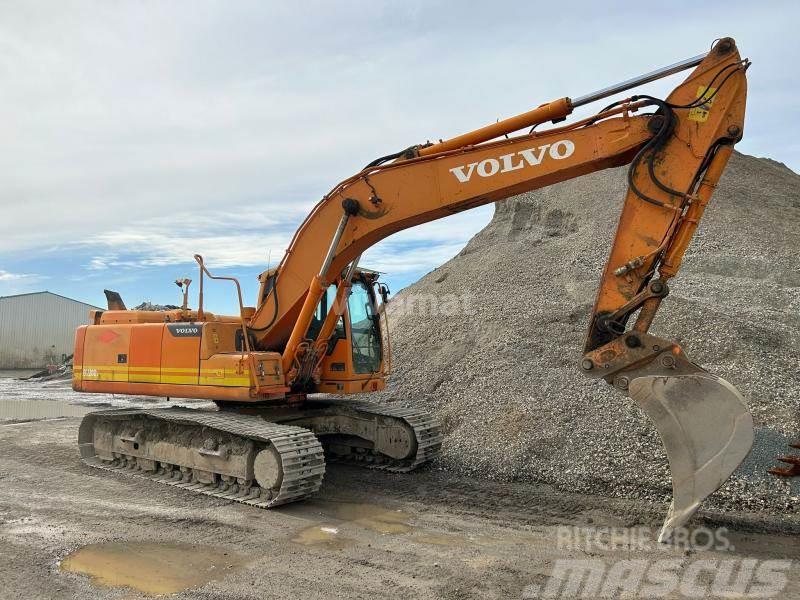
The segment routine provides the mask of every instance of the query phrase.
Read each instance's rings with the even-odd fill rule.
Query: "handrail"
[[[207,275],[210,279],[231,281],[236,285],[239,307],[239,315],[242,328],[244,343],[244,347],[247,353],[250,364],[250,368],[251,380],[254,387],[257,387],[256,372],[254,358],[251,351],[249,335],[244,315],[244,308],[240,284],[237,278],[229,276],[216,276],[212,275],[205,265],[203,257],[195,253],[194,257],[200,268],[199,296],[198,305],[198,319],[203,319],[205,314],[203,310],[203,274]]]

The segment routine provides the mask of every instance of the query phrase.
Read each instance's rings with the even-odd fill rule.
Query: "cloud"
[[[210,211],[185,217],[175,216],[141,220],[134,223],[94,234],[84,241],[72,243],[68,248],[92,254],[86,268],[92,271],[100,271],[112,268],[132,269],[194,263],[193,254],[202,254],[210,267],[250,266],[265,265],[270,258],[277,263],[291,238],[294,227],[302,218],[305,211],[285,210],[281,214],[273,210],[273,217],[260,214],[230,214]]]
[[[32,274],[18,273],[14,273],[6,271],[7,270],[0,269],[0,282],[20,281],[21,280],[34,278],[36,276]]]
[[[365,254],[361,264],[366,267],[394,275],[401,275],[411,273],[424,273],[433,269],[455,256],[464,247],[464,242],[459,241],[451,243],[431,243],[421,247],[410,248],[394,247],[383,252],[371,250]]]
[[[59,281],[122,271],[133,280],[139,273],[173,264],[191,264],[193,253],[203,253],[211,267],[255,267],[278,262],[302,217],[333,185],[375,158],[424,141],[449,137],[566,95],[576,96],[701,52],[719,35],[735,34],[745,54],[753,58],[746,136],[739,149],[800,167],[797,125],[786,116],[793,114],[797,82],[786,76],[785,65],[798,62],[800,43],[793,29],[800,12],[797,2],[775,2],[767,12],[757,3],[712,0],[703,7],[714,19],[686,18],[693,6],[679,2],[660,8],[658,28],[648,13],[585,0],[573,3],[568,13],[561,6],[530,3],[469,3],[412,0],[402,3],[290,3],[187,1],[166,2],[4,3],[0,6],[0,130],[9,150],[0,154],[0,259],[10,274],[39,272],[35,259],[59,271]],[[487,220],[491,209],[480,209],[394,235],[364,257],[378,269],[417,274],[452,256]],[[645,87],[642,92],[664,95],[678,77]]]
[[[48,276],[32,273],[26,273],[9,271],[5,269],[0,269],[0,296],[5,296],[34,291],[41,282],[47,280]]]
[[[212,211],[186,218],[164,218],[140,220],[135,223],[96,234],[65,249],[58,249],[59,253],[75,251],[87,252],[91,255],[84,267],[89,271],[98,271],[194,264],[193,254],[202,254],[209,268],[260,267],[279,262],[298,225],[305,217],[305,210],[273,211],[270,217],[258,211],[254,214],[231,214]],[[389,273],[425,272],[456,255],[468,240],[489,221],[493,208],[485,206],[472,215],[460,214],[400,232],[374,246],[366,254],[361,264]]]

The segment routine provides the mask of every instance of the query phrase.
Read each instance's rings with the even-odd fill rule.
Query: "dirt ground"
[[[780,598],[800,598],[800,520],[793,514],[779,521],[739,514],[703,514],[692,522],[695,527],[719,528],[735,549],[727,551],[656,545],[652,540],[666,507],[634,501],[566,494],[541,485],[492,483],[427,469],[407,476],[332,464],[316,499],[272,510],[261,510],[139,479],[94,470],[79,462],[76,449],[77,417],[0,424],[0,577],[4,598],[110,598],[130,600],[152,594],[176,591],[175,598],[507,598],[537,598],[534,586],[545,586],[558,559],[590,559],[611,566],[622,560],[646,561],[677,560],[679,576],[699,561],[794,560]],[[606,545],[584,544],[584,538],[565,537],[575,526],[606,540]],[[644,538],[619,536],[642,528]],[[678,588],[666,598],[689,597]],[[570,597],[565,589],[558,597]]]

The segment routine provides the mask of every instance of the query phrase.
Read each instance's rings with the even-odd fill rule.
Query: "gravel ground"
[[[442,419],[447,434],[440,469],[494,480],[545,482],[563,490],[667,502],[671,495],[668,464],[656,431],[638,407],[604,383],[583,378],[576,367],[597,285],[613,236],[626,187],[624,167],[602,172],[497,203],[494,219],[457,256],[390,301],[394,370],[383,401],[405,400],[430,409]],[[800,477],[789,483],[764,472],[800,433],[800,270],[796,256],[800,243],[800,177],[778,162],[735,153],[652,330],[655,334],[678,340],[693,360],[737,386],[747,399],[758,429],[755,449],[727,484],[705,503],[708,507],[790,513],[800,506]]]
[[[527,586],[545,584],[559,558],[598,561],[607,568],[626,560],[640,560],[645,570],[661,559],[675,562],[676,577],[689,577],[699,561],[732,561],[738,572],[743,560],[799,560],[800,519],[776,523],[774,518],[733,513],[700,515],[693,524],[723,533],[731,546],[727,550],[661,546],[653,542],[663,509],[646,502],[559,492],[544,484],[490,482],[428,469],[405,476],[335,464],[328,469],[322,489],[314,499],[271,510],[262,510],[136,478],[94,470],[79,462],[76,441],[79,420],[72,418],[0,425],[0,587],[3,600],[66,599],[133,600],[149,598],[135,588],[158,591],[176,581],[174,598],[216,600],[273,599],[371,599],[404,598],[449,600],[531,598]],[[787,570],[781,598],[800,598],[800,575],[795,568]],[[107,587],[83,574],[64,571],[83,556],[83,568],[109,582],[133,587]],[[603,541],[603,545],[559,542],[564,527],[586,539]],[[676,589],[667,598],[687,598]]]

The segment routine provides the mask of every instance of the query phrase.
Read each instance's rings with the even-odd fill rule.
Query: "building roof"
[[[0,300],[23,297],[28,296],[47,294],[54,296],[90,307],[90,308],[99,309],[99,307],[77,300],[58,294],[48,291],[42,291],[40,292],[33,292],[13,295],[5,296],[0,296]]]

